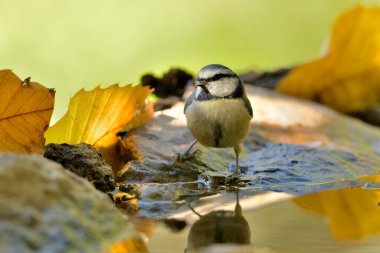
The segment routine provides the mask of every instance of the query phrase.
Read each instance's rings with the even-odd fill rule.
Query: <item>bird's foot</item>
[[[192,148],[193,148],[193,147],[197,142],[197,140],[194,140],[184,153],[177,153],[174,157],[174,163],[178,163],[177,164],[182,162],[182,160],[185,160],[193,156],[196,151],[192,153],[190,153]]]
[[[249,167],[240,166],[239,169],[239,175],[241,173],[245,174],[247,172],[248,168]]]
[[[183,161],[189,159],[193,157],[197,151],[190,153],[189,152],[181,153],[176,153],[174,156],[174,162],[175,164],[179,164]]]
[[[238,169],[234,168],[234,172],[226,177],[225,180],[225,184],[229,186],[237,186],[237,187],[241,186],[245,184],[247,180],[245,179],[243,179],[243,175],[241,174],[245,174],[249,168],[240,166],[239,167]]]
[[[240,166],[237,168],[234,166],[230,166],[232,167],[228,167],[228,171],[232,172],[233,169],[233,174],[231,175],[238,176],[241,174],[245,174],[248,170],[248,167]]]

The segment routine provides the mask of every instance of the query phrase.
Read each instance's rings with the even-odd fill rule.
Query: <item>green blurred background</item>
[[[141,75],[149,71],[159,74],[173,66],[183,67],[194,73],[203,66],[210,63],[224,64],[238,72],[250,69],[270,69],[298,64],[317,57],[323,42],[327,40],[331,25],[336,17],[344,10],[358,4],[373,5],[380,5],[380,0],[241,0],[237,1],[219,0],[111,0],[107,1],[71,0],[24,0],[8,1],[0,0],[0,69],[10,68],[22,79],[31,76],[33,80],[56,89],[56,105],[53,117],[53,122],[60,118],[66,111],[70,96],[83,87],[89,89],[99,84],[103,87],[115,83],[137,83]]]

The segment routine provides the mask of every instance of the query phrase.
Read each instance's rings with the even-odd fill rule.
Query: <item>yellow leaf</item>
[[[67,143],[71,144],[86,143],[91,144],[103,154],[107,162],[113,165],[114,170],[119,170],[115,166],[119,167],[122,159],[119,157],[120,153],[117,149],[118,140],[116,134],[125,126],[130,124],[137,125],[136,123],[142,124],[149,120],[153,114],[153,110],[151,105],[145,101],[151,90],[147,87],[127,85],[121,88],[116,84],[102,90],[99,86],[93,90],[88,92],[81,89],[70,101],[68,111],[61,120],[47,130],[45,134],[48,143]]]
[[[288,94],[318,101],[342,112],[349,113],[363,110],[380,102],[380,8],[371,8],[357,7],[341,15],[335,22],[327,55],[321,59],[297,67],[281,80],[277,88],[280,91]]]
[[[356,240],[361,239],[366,236],[380,232],[380,210],[379,206],[380,200],[380,190],[376,189],[362,189],[360,186],[355,188],[346,188],[315,193],[297,198],[293,200],[297,205],[305,209],[320,215],[326,216],[329,218],[331,231],[334,236],[339,239],[352,240]],[[380,176],[373,176],[362,180],[378,183],[380,182]]]
[[[29,78],[22,82],[11,70],[0,70],[0,151],[24,153],[41,153],[43,149],[45,141],[43,134],[48,126],[53,111],[55,90],[48,89],[38,83],[30,82]]]
[[[138,253],[136,252],[142,253],[146,253],[150,252],[146,244],[147,239],[151,238],[154,232],[156,225],[156,220],[145,218],[147,219],[138,218],[140,219],[133,219],[132,222],[134,225],[134,230],[141,235],[136,235],[121,241],[115,243],[111,245],[107,250],[111,253],[127,253],[131,252]],[[142,239],[145,238],[145,240]]]
[[[124,240],[113,244],[108,248],[108,252],[113,253],[149,253],[150,251],[147,246],[142,237],[138,236],[133,236],[133,237]]]
[[[129,215],[134,215],[138,213],[138,201],[135,195],[133,195],[123,192],[117,192],[117,193],[113,195],[115,206],[122,210]]]
[[[132,159],[138,159],[139,154],[135,147],[133,141],[127,138],[119,138],[115,135],[121,130],[117,128],[115,131],[111,131],[106,135],[94,144],[95,148],[101,153],[107,162],[113,169],[115,176],[119,170],[120,171],[127,162]],[[136,128],[142,125],[151,119],[154,111],[153,104],[149,101],[142,109],[138,111],[133,119],[125,126],[123,130],[126,131]]]

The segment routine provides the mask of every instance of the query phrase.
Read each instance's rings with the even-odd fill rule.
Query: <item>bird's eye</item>
[[[218,74],[213,77],[214,80],[218,80],[223,78],[227,76],[223,74]]]

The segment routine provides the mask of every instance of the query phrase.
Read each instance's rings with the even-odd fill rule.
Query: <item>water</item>
[[[374,253],[380,251],[380,191],[376,189],[370,189],[362,187],[351,187],[339,189],[330,190],[298,197],[283,193],[273,192],[250,195],[243,188],[239,193],[239,205],[236,201],[236,192],[223,192],[217,195],[204,198],[183,205],[175,212],[167,215],[166,219],[138,218],[133,220],[136,229],[145,239],[145,251],[139,252],[184,252],[185,248],[189,252],[253,252],[258,253],[293,252],[347,252]]]

